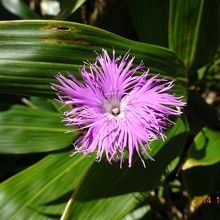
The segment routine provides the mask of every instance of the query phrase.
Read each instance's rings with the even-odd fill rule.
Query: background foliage
[[[220,13],[220,1],[216,0],[110,0],[53,0],[0,0],[0,11],[0,167],[0,177],[2,182],[0,186],[0,211],[2,220],[15,219],[24,220],[28,219],[39,220],[55,219],[104,220],[184,219],[220,219],[220,147],[220,126],[219,122],[220,110],[220,49],[219,45]],[[151,73],[158,73],[162,76],[176,80],[176,87],[171,91],[187,100],[187,106],[184,110],[184,116],[176,120],[176,124],[167,131],[165,141],[152,142],[150,154],[156,159],[155,163],[146,159],[147,169],[143,168],[139,160],[135,160],[133,167],[120,169],[118,164],[110,165],[104,161],[96,163],[93,156],[86,158],[80,155],[69,157],[72,151],[72,145],[78,133],[64,133],[68,130],[61,122],[62,115],[65,110],[60,103],[54,100],[55,95],[50,85],[55,81],[54,77],[59,71],[64,74],[69,71],[79,78],[78,70],[85,60],[94,61],[95,56],[94,51],[100,52],[103,47],[110,51],[114,48],[119,56],[130,50],[131,54],[136,56],[136,62],[144,61],[146,66],[151,68]]]

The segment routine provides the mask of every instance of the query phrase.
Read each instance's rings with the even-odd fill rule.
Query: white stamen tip
[[[118,115],[120,111],[118,107],[116,107],[112,109],[112,113],[115,115]]]

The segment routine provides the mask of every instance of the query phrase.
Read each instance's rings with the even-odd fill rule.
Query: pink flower
[[[145,154],[152,159],[146,149],[151,141],[161,138],[165,138],[164,131],[172,122],[167,118],[171,115],[181,115],[180,107],[186,104],[174,95],[166,92],[174,86],[173,81],[169,81],[165,79],[159,79],[158,76],[148,77],[149,68],[145,73],[143,70],[144,66],[142,62],[137,66],[133,68],[133,62],[134,58],[129,58],[128,52],[123,58],[115,57],[115,50],[111,59],[106,50],[103,49],[103,53],[98,56],[95,64],[86,63],[80,71],[83,81],[81,84],[72,74],[67,78],[59,74],[56,77],[60,84],[53,84],[53,88],[58,92],[59,99],[66,105],[72,104],[73,108],[65,113],[65,120],[67,126],[76,126],[78,130],[82,129],[87,131],[75,143],[75,149],[74,153],[82,153],[87,154],[93,152],[97,152],[97,159],[100,160],[104,154],[109,162],[116,160],[124,161],[124,153],[128,150],[128,163],[130,168],[132,164],[132,157],[135,151],[144,164],[141,154]],[[142,71],[142,75],[136,75],[136,71]]]

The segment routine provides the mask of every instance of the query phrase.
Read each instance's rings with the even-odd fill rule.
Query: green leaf
[[[201,67],[208,63],[213,57],[217,49],[219,41],[219,18],[218,13],[220,1],[216,0],[211,1],[207,0],[186,0],[182,1],[176,0],[170,0],[169,32],[169,47],[178,54],[180,58],[184,61],[184,63],[189,70],[193,70]]]
[[[52,154],[46,157],[39,162],[4,182],[0,186],[0,191],[1,205],[0,209],[1,215],[1,220],[16,219],[23,219],[34,220],[39,219],[43,220],[54,219],[59,219],[65,206],[69,194],[72,193],[75,188],[83,176],[90,166],[92,162],[91,158],[86,158],[79,156],[69,157],[70,152],[66,152],[64,153],[60,153]]]
[[[138,36],[141,41],[147,43],[168,47],[168,22],[169,4],[169,0],[141,0],[135,1],[129,0],[128,3],[130,14],[132,19]]]
[[[76,77],[80,78],[78,71],[83,62],[88,60],[92,63],[95,59],[95,55],[94,50],[100,52],[102,48],[108,49],[110,53],[114,47],[118,55],[124,55],[130,49],[131,55],[135,55],[137,64],[142,60],[144,60],[146,67],[150,67],[152,72],[161,72],[161,77],[165,76],[173,79],[177,79],[176,83],[178,88],[175,92],[179,95],[185,95],[186,91],[183,86],[184,70],[180,60],[176,56],[173,52],[165,48],[160,47],[137,42],[126,39],[106,31],[94,27],[76,23],[56,21],[5,21],[0,23],[0,93],[13,93],[20,95],[44,96],[49,97],[53,96],[54,92],[51,88],[51,83],[55,81],[54,75],[58,72],[64,73],[67,71],[73,72]]]
[[[113,0],[109,2],[109,5],[100,22],[99,27],[124,37],[128,36],[131,34],[132,34],[134,28],[133,27],[132,21],[128,10],[127,4],[127,0],[119,0],[121,1],[115,0]]]
[[[67,206],[62,219],[76,219],[80,220],[87,219],[93,220],[94,219],[109,219],[120,220],[136,207],[137,203],[143,200],[144,194],[153,189],[173,170],[175,166],[170,167],[171,161],[176,161],[176,166],[180,155],[183,148],[187,132],[187,124],[183,119],[178,119],[176,125],[169,130],[167,134],[167,139],[164,141],[155,141],[151,146],[151,155],[155,155],[155,162],[147,160],[146,170],[138,158],[137,158],[131,168],[124,167],[121,169],[114,164],[110,165],[103,162],[100,164],[95,163],[89,170],[83,180],[74,193]]]
[[[123,218],[123,220],[140,220],[142,219],[153,220],[151,214],[151,209],[150,205],[144,205],[146,206],[139,207]]]
[[[30,97],[30,102],[29,100],[26,102],[29,102],[24,104],[30,105],[31,108],[33,104],[33,107],[43,109],[50,111],[53,111],[58,112],[58,111],[54,105],[53,106],[53,101],[56,101],[51,99],[46,99],[42,97]],[[63,105],[60,103],[61,106],[60,107]],[[58,102],[57,100],[56,102]],[[23,100],[24,102],[24,99]]]
[[[59,150],[67,147],[71,145],[72,141],[76,138],[76,133],[66,133],[70,128],[64,126],[61,122],[61,115],[58,113],[45,110],[37,109],[32,109],[28,107],[22,106],[15,106],[8,111],[0,113],[0,152],[5,154],[6,153],[16,154],[25,153],[43,152],[55,150]]]
[[[207,128],[203,128],[201,132],[199,132],[197,136],[194,138],[193,143],[190,147],[188,158],[184,164],[183,167],[184,170],[196,166],[205,166],[214,164],[219,162],[220,160],[220,156],[219,158],[220,152],[219,144],[220,142],[220,132],[215,131]]]
[[[24,19],[38,19],[41,17],[38,15],[32,10],[30,8],[24,1],[20,0],[1,0],[2,5],[9,11],[14,14]]]

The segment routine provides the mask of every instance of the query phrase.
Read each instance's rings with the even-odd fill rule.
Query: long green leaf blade
[[[138,36],[141,41],[147,43],[168,47],[168,24],[169,4],[169,0],[142,0],[134,1],[130,0],[128,1],[129,11],[133,22]]]
[[[33,109],[28,107],[22,106],[15,106],[8,111],[0,113],[0,152],[6,154],[7,153],[13,154],[30,153],[39,152],[43,152],[62,149],[71,145],[72,141],[76,138],[76,133],[66,133],[69,128],[64,126],[61,122],[61,115],[58,113],[40,109]]]
[[[159,72],[169,78],[184,79],[184,70],[180,60],[176,56],[173,52],[165,48],[160,47],[137,42],[126,39],[106,31],[93,27],[76,23],[57,21],[5,21],[0,23],[0,93],[13,93],[23,95],[33,95],[51,97],[55,92],[51,90],[50,83],[55,81],[54,76],[59,72],[65,73],[67,71],[73,72],[79,79],[78,69],[83,64],[83,60],[93,62],[95,58],[94,49],[99,53],[103,47],[111,52],[113,47],[119,55],[124,55],[130,49],[131,54],[136,56],[136,63],[144,60],[146,67],[150,67],[153,72]],[[176,80],[180,87],[177,91],[178,94],[185,95],[185,90],[180,80]]]
[[[0,201],[1,205],[0,210],[2,220],[15,219],[22,219],[34,220],[39,219],[43,220],[54,219],[52,218],[59,219],[68,199],[66,196],[70,194],[75,188],[92,163],[91,159],[79,156],[69,157],[70,152],[52,154],[46,157],[39,162],[4,182],[0,186]]]
[[[176,52],[183,61],[187,68],[191,71],[203,66],[209,62],[213,57],[217,49],[219,41],[219,6],[220,2],[217,0],[210,1],[208,0],[186,0],[182,1],[176,0],[170,0],[169,30],[169,48]]]

